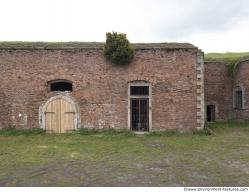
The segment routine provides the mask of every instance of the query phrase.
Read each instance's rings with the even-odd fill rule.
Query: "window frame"
[[[245,103],[244,98],[244,90],[242,86],[241,85],[237,85],[234,89],[233,94],[233,108],[237,110],[243,110],[245,106],[244,105],[244,101]],[[238,106],[238,97],[237,93],[240,92],[241,92],[241,99],[240,106]]]
[[[148,85],[143,86],[145,85],[138,85],[140,86],[134,85],[130,85],[130,96],[132,97],[136,96],[143,97],[149,96],[150,89]],[[142,94],[136,93],[138,94],[132,94],[132,88],[136,88],[134,87],[146,87],[147,90],[145,91],[148,91],[148,94]],[[142,91],[144,91],[143,89]]]
[[[148,132],[152,131],[152,98],[152,88],[151,83],[147,82],[148,81],[144,81],[138,80],[140,81],[132,81],[128,83],[128,129],[131,130],[132,130],[131,119],[131,99],[148,99],[149,105],[149,123]],[[131,95],[131,87],[134,86],[148,86],[149,95]]]

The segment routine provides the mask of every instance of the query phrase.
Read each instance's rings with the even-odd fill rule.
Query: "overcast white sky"
[[[0,41],[105,41],[105,33],[108,31],[116,31],[126,33],[130,42],[189,42],[197,46],[206,52],[228,52],[249,51],[249,0],[0,0]]]

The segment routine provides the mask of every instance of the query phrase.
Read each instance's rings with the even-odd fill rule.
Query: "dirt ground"
[[[143,136],[133,136],[110,134],[76,135],[46,135],[46,134],[30,136],[21,135],[17,136],[0,136],[0,186],[249,186],[249,128],[245,127],[219,128],[214,135],[206,136],[187,134]]]

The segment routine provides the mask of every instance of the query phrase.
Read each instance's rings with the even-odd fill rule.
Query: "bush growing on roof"
[[[107,33],[106,34],[106,43],[104,47],[104,55],[105,55],[107,59],[111,60],[113,63],[118,64],[127,64],[131,62],[134,57],[134,50],[132,46],[126,36],[126,34],[114,32],[111,33],[109,32]]]

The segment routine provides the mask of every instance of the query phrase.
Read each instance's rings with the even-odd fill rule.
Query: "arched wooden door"
[[[45,111],[45,128],[47,132],[58,133],[63,133],[74,130],[75,128],[75,123],[74,121],[76,113],[75,108],[72,103],[69,102],[61,98],[59,98],[49,102]]]

